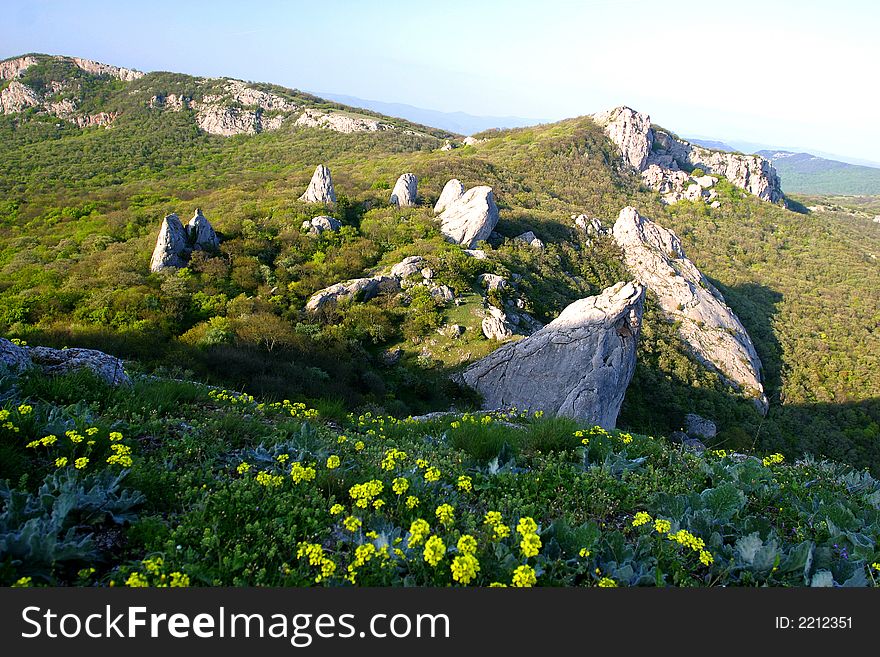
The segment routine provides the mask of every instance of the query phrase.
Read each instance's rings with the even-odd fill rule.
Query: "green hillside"
[[[880,195],[880,168],[856,165],[819,157],[806,153],[794,153],[783,151],[759,151],[758,154],[770,159],[780,176],[783,188],[788,193],[830,195]]]
[[[286,462],[325,463],[342,432],[366,436],[367,454],[380,460],[392,446],[409,453],[407,477],[423,477],[414,460],[435,452],[444,483],[423,492],[425,515],[447,499],[464,514],[456,532],[474,532],[489,509],[537,517],[545,544],[556,539],[563,562],[589,544],[597,521],[622,533],[594,539],[599,561],[558,569],[542,561],[548,584],[592,580],[595,567],[619,581],[681,583],[802,583],[806,541],[823,547],[811,574],[828,569],[839,583],[857,575],[832,550],[835,528],[870,533],[877,521],[858,496],[876,484],[850,487],[861,475],[838,465],[761,466],[683,452],[659,438],[681,428],[686,413],[696,412],[718,423],[712,449],[826,458],[880,473],[880,234],[875,223],[832,211],[801,214],[748,196],[722,179],[718,184],[720,208],[684,201],[668,207],[621,164],[617,151],[592,119],[581,117],[542,126],[484,133],[478,144],[441,151],[449,133],[374,114],[392,129],[347,134],[283,122],[277,130],[223,137],[200,130],[194,110],[151,106],[152,97],[174,94],[196,100],[226,94],[226,81],[152,72],[130,83],[84,72],[53,60],[25,72],[30,85],[47,89],[59,77],[82,111],[113,113],[112,124],[85,128],[34,108],[0,117],[0,334],[36,345],[92,347],[126,358],[136,391],[111,391],[90,381],[1,380],[4,407],[23,432],[6,431],[0,444],[0,476],[19,486],[3,498],[35,491],[46,475],[51,496],[69,486],[53,466],[61,451],[25,449],[22,438],[97,426],[102,435],[119,429],[137,457],[129,481],[145,510],[111,559],[128,567],[105,572],[106,580],[149,571],[140,561],[174,543],[187,550],[167,563],[204,583],[304,583],[312,574],[260,542],[263,534],[289,545],[344,531],[326,514],[379,466],[352,450],[337,474],[321,470],[305,501],[287,476],[269,505],[258,504]],[[581,212],[611,224],[626,204],[678,233],[688,256],[720,290],[749,332],[764,365],[765,389],[772,405],[766,417],[690,356],[649,294],[636,367],[617,426],[638,436],[630,449],[605,438],[584,456],[574,423],[529,417],[525,434],[504,425],[474,437],[438,422],[420,430],[394,420],[438,410],[472,411],[479,401],[449,376],[498,347],[480,333],[481,272],[516,278],[528,312],[546,324],[570,303],[628,277],[617,247],[609,238],[586,239],[570,217]],[[636,538],[631,516],[642,509],[705,537],[720,562],[736,561],[732,543],[757,531],[790,570],[774,575],[742,565],[699,571],[699,554],[654,552],[643,543],[629,559],[611,564]],[[318,289],[392,265],[409,255],[425,255],[437,282],[450,286],[463,302],[445,307],[420,287],[403,296],[384,295],[311,316],[304,303]],[[502,217],[481,261],[443,240],[431,209],[445,182],[454,176],[466,185],[492,185]],[[199,206],[222,237],[219,254],[198,253],[185,269],[151,274],[148,263],[163,216],[175,212],[186,218]],[[320,162],[330,167],[339,201],[330,208],[297,201]],[[390,189],[404,171],[418,176],[421,206],[401,209],[388,204]],[[391,519],[375,517],[364,528],[399,538],[416,516],[398,505]],[[254,84],[302,107],[355,111],[293,90]],[[301,229],[302,221],[324,213],[339,219],[343,229],[313,237]],[[252,504],[262,507],[245,537],[222,510]],[[820,530],[807,508],[823,497],[844,507]],[[204,382],[256,396],[242,407],[207,394]],[[513,453],[530,474],[514,484],[494,471]],[[363,583],[445,583],[424,571],[409,578],[364,577]],[[487,498],[468,502],[453,486],[466,474]],[[547,245],[540,251],[511,239],[529,229]],[[726,499],[731,487],[761,481],[744,498]],[[503,559],[482,576],[511,579]],[[3,582],[26,574],[9,563],[0,566]],[[467,328],[460,339],[438,331],[452,322]],[[297,530],[295,536],[270,519],[275,511]],[[75,583],[70,569],[41,577]],[[550,505],[551,490],[572,492],[571,498]],[[119,492],[104,480],[101,494],[112,502]],[[708,488],[723,490],[705,500],[691,497]],[[389,365],[385,352],[399,348],[403,357]],[[489,295],[489,303],[503,305],[504,293]],[[307,416],[290,402],[319,409]],[[255,469],[249,474],[234,470],[244,461]],[[820,480],[819,498],[804,490]],[[367,426],[381,418],[388,430]],[[37,409],[20,417],[20,404]]]

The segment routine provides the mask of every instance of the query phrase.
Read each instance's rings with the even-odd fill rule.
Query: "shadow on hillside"
[[[771,404],[779,403],[781,390],[782,358],[782,350],[773,327],[773,320],[778,311],[778,306],[783,300],[782,294],[766,286],[754,283],[747,283],[728,287],[710,278],[710,282],[721,292],[730,308],[736,313],[752,340],[762,364],[762,373],[765,392]]]

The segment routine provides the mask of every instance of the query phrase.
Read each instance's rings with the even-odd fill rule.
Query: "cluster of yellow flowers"
[[[458,477],[457,484],[457,488],[461,491],[467,493],[473,492],[473,482],[471,477],[466,475],[462,475]]]
[[[427,537],[430,533],[430,526],[426,520],[419,518],[412,522],[409,531],[410,535],[407,546],[411,548],[420,545]]]
[[[393,480],[392,485],[392,490],[396,495],[400,496],[404,494],[409,490],[410,483],[408,479],[404,477],[398,477]]]
[[[343,525],[345,529],[351,532],[354,532],[361,528],[362,522],[359,518],[350,515],[346,517],[343,521]]]
[[[424,560],[433,567],[436,567],[446,554],[446,547],[443,541],[439,536],[433,535],[426,540],[423,554]]]
[[[509,525],[504,524],[501,513],[496,511],[490,511],[486,513],[484,520],[484,524],[492,528],[494,540],[500,540],[509,537],[511,532]]]
[[[632,526],[637,527],[651,523],[653,520],[653,527],[656,532],[660,534],[666,534],[668,539],[676,542],[685,547],[689,548],[698,554],[700,562],[705,566],[709,566],[714,562],[714,558],[711,553],[705,549],[705,543],[702,539],[683,529],[670,534],[672,525],[670,521],[662,518],[653,519],[648,513],[641,511],[636,513],[632,522]]]
[[[304,542],[299,544],[297,554],[297,558],[308,560],[309,565],[320,569],[315,578],[315,583],[319,583],[333,575],[336,570],[336,565],[333,560],[325,556],[323,548],[320,544]]]
[[[110,445],[110,448],[113,453],[105,460],[109,464],[115,464],[124,467],[131,467],[133,464],[133,460],[131,456],[131,447],[120,443],[115,443]]]
[[[291,464],[291,468],[290,475],[294,483],[298,484],[305,481],[311,481],[315,479],[316,474],[316,470],[314,466],[303,466],[302,462],[297,461]]]
[[[384,489],[384,485],[381,480],[375,479],[360,484],[356,484],[349,488],[349,496],[354,500],[355,506],[361,508],[366,508],[373,503],[375,507],[374,499],[380,495]]]
[[[539,553],[542,543],[540,538],[537,533],[538,526],[532,517],[521,517],[517,526],[517,531],[521,536],[520,548],[524,557],[529,558],[535,556]]]
[[[618,586],[615,580],[606,576],[599,579],[598,586],[604,588],[613,588]]]
[[[512,578],[512,586],[517,587],[533,587],[537,582],[536,572],[530,565],[520,565],[514,570]]]
[[[9,418],[11,417],[11,412],[6,409],[0,409],[0,428],[5,429],[14,433],[18,433],[20,431],[19,427],[14,424]],[[28,445],[29,448],[32,445]]]
[[[449,527],[454,523],[454,507],[447,503],[444,503],[436,508],[435,515],[442,525]]]
[[[341,463],[341,458],[337,455],[329,455],[326,461],[326,465],[327,469],[335,469],[339,467]]]
[[[163,572],[164,568],[164,560],[159,556],[142,560],[141,564],[146,573],[135,571],[130,574],[125,583],[126,587],[136,588],[153,586],[162,588],[169,587],[187,587],[191,584],[189,576],[183,573],[176,571],[167,574]]]
[[[280,487],[283,483],[284,477],[280,475],[274,475],[267,471],[261,471],[256,476],[257,483],[265,487],[271,487],[275,488]]]
[[[433,466],[426,469],[424,473],[424,480],[429,483],[432,483],[438,481],[440,477],[440,470]]]
[[[390,471],[394,470],[398,461],[406,460],[407,455],[404,451],[393,448],[386,451],[380,465],[383,470]]]
[[[388,555],[387,550],[378,550],[373,543],[366,543],[358,546],[355,550],[355,555],[353,560],[348,567],[348,574],[347,578],[352,584],[356,583],[356,570],[377,556],[387,559]]]
[[[469,584],[475,578],[480,570],[480,565],[476,556],[477,542],[473,536],[465,534],[460,537],[457,543],[458,555],[453,558],[450,568],[453,580],[465,585]]]
[[[761,459],[764,466],[769,466],[784,463],[784,456],[780,453],[775,453]]]
[[[221,402],[227,402],[234,405],[249,404],[253,404],[255,400],[253,397],[245,393],[237,393],[226,390],[220,390],[212,389],[208,394],[210,399]]]

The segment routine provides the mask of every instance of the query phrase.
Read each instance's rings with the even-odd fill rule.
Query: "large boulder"
[[[490,305],[487,309],[486,314],[481,323],[481,329],[483,334],[487,339],[499,341],[505,340],[513,335],[514,327],[506,313],[502,310]]]
[[[366,301],[382,293],[389,293],[399,291],[400,287],[400,280],[395,276],[378,275],[376,276],[354,279],[332,285],[317,292],[311,296],[306,305],[306,311],[315,312],[331,306],[343,300]]]
[[[416,255],[407,257],[392,267],[390,271],[391,275],[401,279],[405,279],[414,274],[421,271],[424,266],[425,261],[424,257]]]
[[[434,207],[434,212],[438,214],[444,211],[450,205],[459,199],[464,195],[465,191],[464,185],[457,179],[450,179],[445,185]]]
[[[622,106],[592,116],[593,120],[603,127],[610,140],[618,147],[625,161],[635,169],[639,171],[644,170],[653,146],[653,134],[650,117],[646,114],[637,112],[629,107]]]
[[[186,230],[189,243],[194,249],[212,251],[219,248],[219,240],[215,231],[211,224],[204,216],[200,208],[197,208],[194,215],[187,224]]]
[[[480,241],[488,238],[497,224],[499,215],[492,188],[488,186],[477,186],[467,191],[460,198],[448,205],[439,217],[441,224],[441,232],[449,239],[467,248],[473,248]]]
[[[100,351],[80,348],[58,349],[43,347],[31,347],[15,345],[8,340],[0,338],[0,362],[18,374],[32,368],[37,368],[48,374],[57,375],[81,369],[88,369],[111,385],[128,385],[132,382],[125,372],[123,362],[119,359]]]
[[[668,319],[676,323],[680,336],[700,361],[716,370],[742,392],[755,398],[760,409],[766,413],[767,402],[761,381],[761,363],[748,334],[738,318],[726,304],[720,293],[685,255],[678,237],[671,231],[642,216],[632,207],[626,207],[621,211],[613,229],[614,239],[623,251],[625,261],[632,274],[643,284],[656,294],[661,308]]]
[[[169,267],[186,267],[186,257],[189,247],[187,232],[178,216],[173,213],[164,217],[152,256],[150,266],[151,272],[158,272]]]
[[[329,168],[322,164],[317,166],[307,189],[301,196],[299,200],[311,203],[336,203],[336,197]]]
[[[461,374],[464,382],[482,394],[485,408],[492,409],[512,407],[572,417],[608,428],[614,427],[628,385],[635,369],[636,349],[644,303],[644,288],[636,282],[621,282],[603,291],[600,295],[578,300],[571,304],[552,322],[529,337],[503,346],[485,358],[472,364]]]
[[[399,177],[393,189],[390,199],[390,203],[402,207],[411,207],[416,206],[418,181],[415,175],[411,173],[405,173]]]
[[[303,221],[302,225],[302,229],[307,231],[313,235],[320,235],[326,231],[336,231],[340,229],[342,225],[338,220],[332,217],[324,215],[321,215],[308,220]]]

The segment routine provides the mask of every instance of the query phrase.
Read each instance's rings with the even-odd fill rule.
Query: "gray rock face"
[[[415,207],[417,200],[417,190],[418,182],[416,176],[411,173],[405,173],[398,178],[392,192],[390,199],[390,203],[401,207]]]
[[[17,345],[5,338],[0,338],[0,364],[15,372],[20,372],[30,368],[32,364],[27,347]]]
[[[600,295],[579,300],[566,307],[557,319],[527,338],[503,346],[485,358],[469,366],[462,375],[463,381],[482,394],[485,408],[516,408],[578,418],[607,428],[613,428],[636,364],[636,347],[644,304],[644,287],[634,282],[621,282],[603,291]]]
[[[338,231],[341,227],[341,223],[333,217],[322,215],[302,222],[302,230],[308,230],[309,233],[313,235],[319,235],[326,231]]]
[[[503,311],[491,305],[487,309],[486,314],[481,324],[481,329],[485,337],[491,340],[502,341],[513,336],[514,326]]]
[[[187,232],[176,213],[164,217],[152,256],[150,266],[151,272],[155,273],[169,267],[186,267],[185,257],[189,248]]]
[[[540,249],[546,248],[543,241],[536,237],[533,231],[528,231],[514,238],[514,240],[527,244],[533,248]]]
[[[390,272],[392,276],[403,279],[407,278],[420,271],[424,266],[425,259],[421,256],[410,256],[400,262],[392,267]]]
[[[0,363],[19,373],[34,367],[42,369],[47,374],[61,374],[81,369],[89,369],[111,385],[127,385],[131,383],[121,360],[100,351],[76,348],[60,350],[46,347],[36,347],[18,346],[7,340],[0,337]]]
[[[243,81],[229,79],[225,85],[225,94],[208,94],[199,102],[180,98],[171,93],[167,98],[153,97],[150,102],[151,106],[164,106],[176,112],[189,106],[196,111],[196,120],[200,128],[207,133],[222,136],[229,136],[241,134],[254,134],[278,129],[289,114],[297,109],[296,104],[274,93],[263,91],[252,87]]]
[[[186,231],[189,244],[194,249],[212,251],[218,249],[220,242],[212,225],[204,216],[200,208],[197,208],[194,215],[187,224]]]
[[[626,161],[635,169],[639,171],[645,169],[653,144],[653,135],[650,118],[647,114],[637,112],[629,107],[622,106],[592,116],[594,121],[604,127],[606,133],[611,140],[618,148]]]
[[[363,301],[369,300],[381,293],[392,293],[400,290],[400,280],[393,276],[377,275],[377,276],[354,279],[336,284],[315,293],[307,302],[306,307],[307,312],[315,312],[329,307],[344,300]]]
[[[726,305],[722,296],[685,256],[679,239],[674,233],[643,217],[631,206],[622,210],[613,228],[614,238],[623,251],[626,264],[635,277],[656,294],[663,312],[670,320],[678,323],[680,336],[700,361],[714,368],[743,393],[755,398],[759,407],[766,413],[767,404],[760,378],[761,363],[747,332],[731,309]]]
[[[489,237],[498,222],[498,210],[491,187],[487,186],[477,186],[467,191],[460,198],[448,205],[439,217],[441,224],[441,232],[449,239],[470,249],[474,248],[476,243]]]
[[[39,97],[35,91],[29,87],[15,80],[11,80],[6,87],[0,93],[0,111],[4,114],[9,114],[21,112],[31,107],[38,107],[41,102]]]
[[[443,303],[449,303],[453,301],[455,297],[451,288],[446,285],[439,285],[437,286],[433,286],[429,288],[429,292],[434,299]]]
[[[451,179],[446,183],[434,208],[435,215],[441,213],[450,205],[462,197],[465,193],[465,189],[462,183],[457,179]]]
[[[322,164],[317,166],[307,189],[299,199],[309,203],[336,203],[336,197],[329,168]]]
[[[650,117],[626,107],[619,107],[593,116],[593,120],[604,128],[607,135],[618,148],[625,161],[638,171],[647,173],[645,180],[648,185],[664,194],[664,200],[669,203],[689,197],[681,195],[689,176],[681,170],[689,171],[700,167],[705,173],[724,176],[734,185],[764,200],[776,203],[784,199],[777,173],[769,161],[759,156],[715,151],[692,144],[651,125]],[[656,166],[658,170],[646,172],[652,165]],[[696,191],[691,191],[692,200],[696,199]],[[703,188],[709,186],[696,181]],[[666,196],[672,193],[680,196]]]
[[[709,439],[714,438],[717,434],[717,428],[714,422],[694,413],[690,413],[685,416],[686,430],[687,437],[698,439]]]
[[[481,285],[489,290],[502,290],[508,288],[508,281],[501,276],[489,273],[484,273],[479,276],[479,281]]]
[[[365,117],[333,112],[326,112],[306,108],[295,122],[295,126],[302,127],[324,129],[347,134],[359,132],[376,132],[396,129],[393,125]]]

